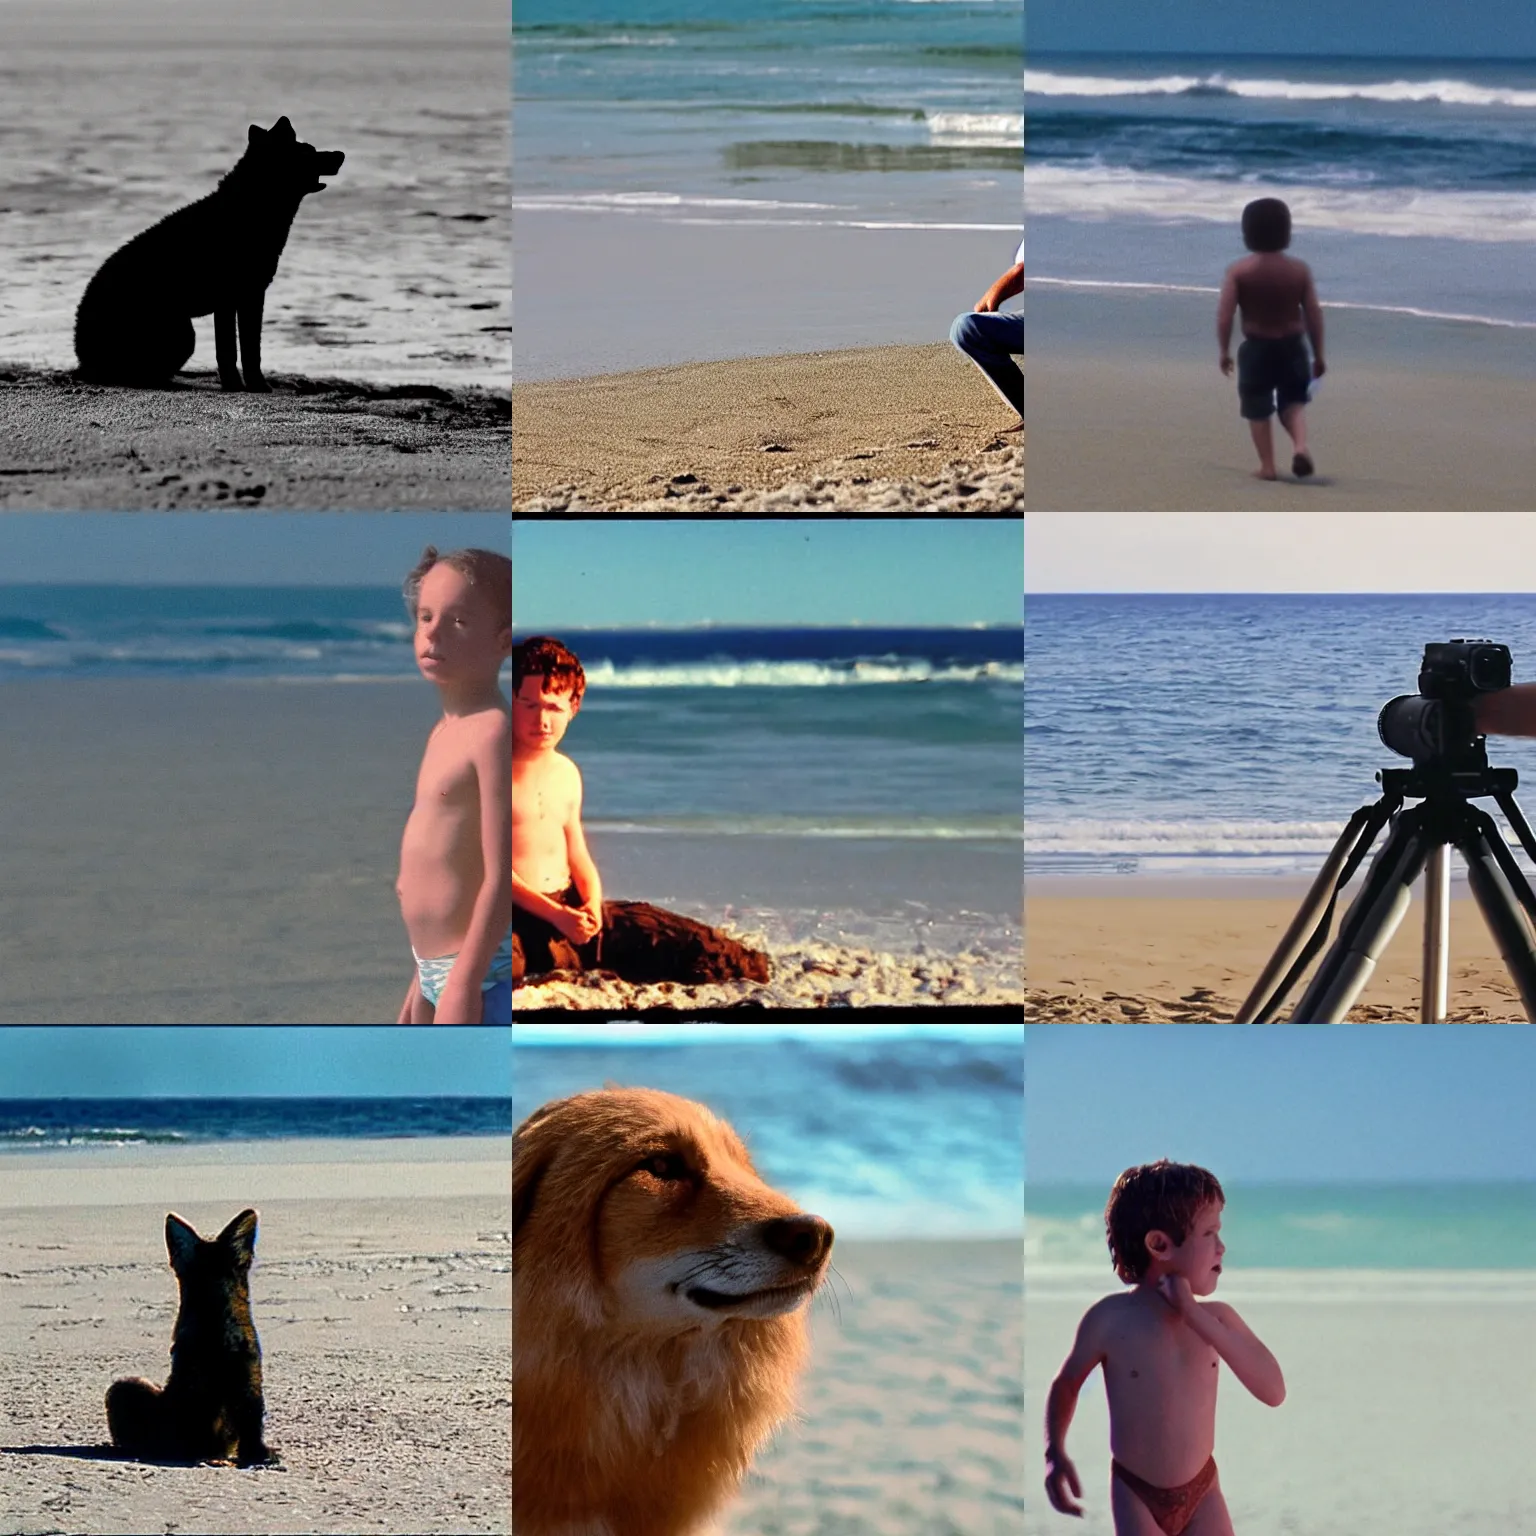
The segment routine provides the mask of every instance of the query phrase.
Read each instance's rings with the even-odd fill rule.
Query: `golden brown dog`
[[[608,1089],[548,1103],[522,1122],[513,1142],[514,1528],[520,1536],[683,1536],[696,1531],[733,1494],[759,1445],[792,1410],[794,1381],[809,1347],[805,1305],[825,1274],[833,1239],[831,1226],[763,1183],[735,1131],[701,1104],[649,1089]]]

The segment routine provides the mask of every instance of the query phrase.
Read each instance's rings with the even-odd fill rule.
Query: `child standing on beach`
[[[1323,317],[1308,264],[1285,254],[1291,238],[1291,215],[1287,204],[1277,198],[1262,198],[1248,203],[1242,214],[1242,237],[1251,254],[1228,267],[1218,301],[1217,332],[1222,373],[1230,377],[1234,367],[1230,347],[1235,316],[1240,312],[1244,339],[1238,350],[1236,368],[1241,415],[1247,419],[1260,462],[1257,478],[1277,480],[1271,417],[1278,411],[1282,425],[1293,441],[1292,473],[1300,479],[1311,475],[1315,468],[1307,446],[1305,411],[1311,380],[1321,378],[1326,370],[1323,351]],[[1310,360],[1303,334],[1311,340]]]
[[[478,548],[443,553],[428,545],[403,588],[413,623],[417,667],[440,691],[444,713],[429,736],[417,779],[416,796],[403,833],[397,893],[416,964],[397,1023],[511,1023],[510,719],[508,702],[498,683],[499,669],[511,650],[511,561],[507,556]]]
[[[1094,1368],[1102,1366],[1109,1409],[1111,1453],[1111,1505],[1116,1536],[1234,1536],[1213,1456],[1219,1362],[1225,1362],[1249,1392],[1271,1407],[1284,1402],[1285,1386],[1278,1362],[1228,1304],[1198,1300],[1216,1289],[1225,1250],[1219,1234],[1224,1194],[1215,1176],[1201,1167],[1160,1161],[1126,1170],[1115,1183],[1104,1214],[1115,1273],[1134,1288],[1093,1304],[1081,1320],[1071,1352],[1049,1389],[1046,1424],[1046,1492],[1053,1509],[1081,1517],[1081,1482],[1064,1446],[1081,1387]]]

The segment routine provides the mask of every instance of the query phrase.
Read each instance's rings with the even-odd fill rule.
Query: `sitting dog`
[[[607,1089],[545,1104],[518,1127],[513,1142],[513,1527],[520,1536],[683,1536],[696,1531],[735,1491],[758,1446],[792,1410],[795,1378],[809,1348],[805,1305],[824,1277],[833,1241],[832,1228],[762,1182],[736,1132],[701,1104],[649,1089]]]
[[[319,151],[298,139],[286,115],[269,130],[251,125],[245,154],[211,194],[167,216],[109,256],[87,286],[76,316],[75,345],[81,378],[96,383],[163,385],[188,362],[197,343],[191,318],[214,313],[216,359],[222,388],[242,389],[241,369],[237,369],[236,333],[246,391],[269,391],[261,369],[260,345],[264,299],[302,198],[325,187],[318,177],[338,174],[345,156],[341,151]]]
[[[166,1216],[166,1243],[181,1295],[172,1339],[170,1376],[163,1390],[140,1378],[116,1380],[105,1395],[111,1442],[123,1451],[151,1459],[176,1461],[233,1460],[243,1466],[277,1460],[263,1441],[264,1408],[260,1347],[251,1316],[248,1284],[259,1214],[248,1208],[232,1220],[213,1242],[202,1239],[190,1225],[173,1213]]]

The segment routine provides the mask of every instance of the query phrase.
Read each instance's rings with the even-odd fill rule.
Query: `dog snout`
[[[761,1230],[762,1241],[771,1251],[806,1268],[818,1267],[830,1251],[834,1235],[832,1227],[820,1217],[808,1214],[771,1220],[764,1223]]]

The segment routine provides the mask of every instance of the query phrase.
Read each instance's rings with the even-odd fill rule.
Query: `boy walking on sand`
[[[1257,478],[1277,480],[1271,417],[1277,412],[1294,446],[1292,472],[1300,479],[1311,475],[1315,468],[1307,446],[1305,411],[1311,381],[1325,375],[1323,317],[1308,264],[1284,253],[1292,238],[1289,206],[1274,197],[1250,201],[1242,213],[1243,241],[1252,253],[1228,267],[1218,302],[1217,333],[1222,374],[1234,373],[1230,346],[1235,315],[1241,311],[1243,340],[1238,350],[1236,368],[1241,414],[1247,420],[1260,461]],[[1311,341],[1312,355],[1309,360],[1304,334]]]
[[[1000,275],[973,308],[955,319],[950,332],[951,342],[980,368],[1003,398],[1018,413],[1019,421],[1005,431],[1022,430],[1024,423],[1023,372],[1011,359],[1024,353],[1024,315],[998,312],[1001,304],[1024,290],[1024,248],[1021,240],[1014,265]]]
[[[1251,1393],[1269,1406],[1278,1406],[1286,1397],[1282,1373],[1273,1356],[1228,1304],[1198,1300],[1216,1289],[1225,1250],[1219,1234],[1224,1195],[1214,1175],[1202,1168],[1162,1161],[1127,1169],[1115,1183],[1104,1216],[1115,1273],[1134,1288],[1105,1298],[1087,1310],[1071,1351],[1049,1390],[1046,1425],[1046,1492],[1053,1509],[1081,1517],[1081,1483],[1064,1445],[1083,1383],[1094,1368],[1102,1366],[1109,1409],[1111,1453],[1111,1507],[1117,1536],[1234,1536],[1213,1456],[1219,1363],[1224,1362]]]
[[[397,893],[416,964],[397,1023],[511,1023],[510,713],[497,676],[511,648],[511,560],[506,556],[479,548],[440,554],[430,545],[406,580],[404,592],[414,625],[414,646],[419,669],[440,691],[444,714],[429,736],[417,780],[416,797],[403,833]]]

